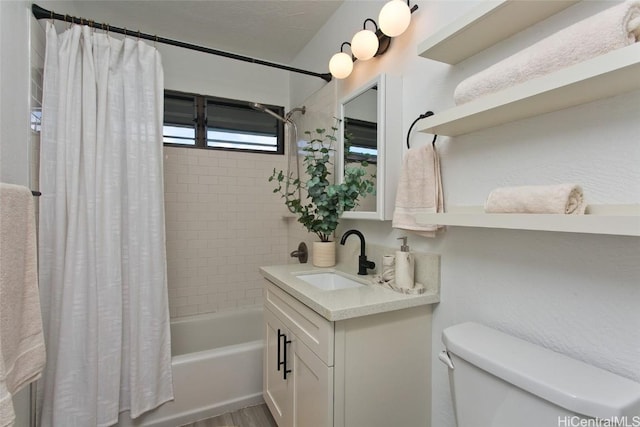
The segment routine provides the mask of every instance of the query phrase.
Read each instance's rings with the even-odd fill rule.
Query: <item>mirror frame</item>
[[[362,219],[387,220],[392,218],[397,180],[397,173],[401,165],[402,146],[390,147],[389,141],[402,141],[401,120],[401,104],[402,91],[400,78],[384,74],[380,74],[343,98],[339,102],[340,123],[336,164],[336,175],[339,183],[344,181],[344,142],[345,104],[377,85],[377,156],[376,189],[376,211],[349,211],[342,214],[343,219]]]

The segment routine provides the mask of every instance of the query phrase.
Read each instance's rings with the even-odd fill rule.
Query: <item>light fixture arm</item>
[[[343,53],[345,52],[343,50],[345,45],[348,45],[350,50],[351,50],[351,43],[346,41],[342,43],[340,47],[340,52]],[[350,55],[353,62],[357,61],[357,58],[351,53]]]
[[[375,28],[376,32],[379,30],[378,26],[374,19],[370,18],[365,19],[365,20],[363,24],[363,29],[366,29],[366,24],[368,21],[372,22]]]
[[[387,51],[391,44],[391,37],[388,36],[381,31],[376,24],[376,29],[375,33],[378,38],[379,44],[378,50],[374,56],[375,57],[379,56],[383,54]]]

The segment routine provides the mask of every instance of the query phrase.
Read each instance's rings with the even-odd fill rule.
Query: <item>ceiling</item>
[[[62,14],[66,13],[123,28],[164,37],[279,63],[288,64],[312,38],[341,4],[344,0],[211,0],[207,1],[113,0],[97,0],[50,1],[42,0],[40,6]]]

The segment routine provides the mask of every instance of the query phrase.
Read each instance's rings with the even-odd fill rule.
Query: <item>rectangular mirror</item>
[[[345,168],[351,164],[357,165],[366,160],[368,174],[376,181],[376,194],[361,199],[355,210],[343,213],[343,218],[370,219],[380,220],[391,219],[397,178],[395,170],[399,169],[402,149],[401,142],[400,104],[401,90],[399,78],[381,74],[375,79],[365,84],[341,100],[339,105],[340,117],[339,141],[336,166],[339,182],[343,181]],[[398,143],[398,147],[386,147],[390,133]],[[393,167],[389,168],[390,163]]]

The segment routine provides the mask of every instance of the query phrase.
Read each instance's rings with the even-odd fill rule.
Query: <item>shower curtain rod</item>
[[[125,28],[121,28],[102,23],[97,23],[92,20],[66,15],[59,14],[45,9],[34,3],[32,6],[32,13],[36,19],[49,19],[65,21],[66,22],[84,25],[103,30],[131,36],[156,42],[206,53],[237,60],[298,73],[320,78],[330,83],[332,77],[330,73],[318,73],[288,66],[259,59],[188,43],[174,40],[149,34],[142,33],[139,31],[130,31]]]

